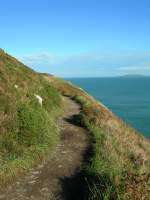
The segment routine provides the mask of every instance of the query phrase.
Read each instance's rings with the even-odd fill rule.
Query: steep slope
[[[69,96],[77,102],[81,104],[82,108],[80,119],[80,123],[84,126],[88,128],[91,133],[91,141],[93,144],[93,154],[90,165],[84,167],[83,172],[88,184],[89,188],[89,195],[84,199],[95,200],[121,200],[119,199],[142,200],[140,199],[149,200],[150,198],[150,192],[149,188],[150,180],[150,141],[140,134],[134,129],[126,124],[120,119],[116,116],[103,105],[95,100],[87,94],[81,89],[72,85],[71,83],[58,79],[59,78],[45,76],[46,79],[49,80],[52,85],[64,95]]]
[[[61,102],[61,98],[57,91],[46,81],[38,74],[21,63],[14,58],[7,54],[2,50],[0,50],[0,182],[1,184],[11,180],[15,177],[18,176],[28,169],[36,162],[39,160],[44,159],[45,155],[51,145],[52,146],[57,140],[58,136],[57,131],[58,133],[57,127],[54,122],[56,118],[60,112]],[[40,100],[42,101],[42,106],[40,101]]]

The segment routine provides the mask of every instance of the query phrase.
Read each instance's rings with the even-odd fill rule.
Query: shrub
[[[20,144],[24,144],[28,146],[33,145],[39,144],[43,144],[48,141],[49,129],[49,119],[48,115],[45,110],[42,109],[41,106],[34,104],[34,106],[29,104],[23,104],[19,106],[18,111],[18,122],[19,120],[18,126],[19,124],[18,130],[19,128],[17,136],[18,137],[18,141]]]

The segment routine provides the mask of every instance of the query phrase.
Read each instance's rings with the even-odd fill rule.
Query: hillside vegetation
[[[52,146],[57,142],[58,138],[58,128],[55,123],[54,123],[59,114],[60,116],[62,106],[61,102],[61,98],[58,92],[44,79],[37,73],[27,67],[0,49],[0,184],[4,184],[19,176],[27,170],[31,168],[34,164],[46,158],[47,153]],[[43,106],[40,105],[36,95],[40,96],[43,100]]]
[[[88,162],[82,166],[82,173],[87,183],[88,190],[85,191],[85,200],[149,200],[150,198],[150,141],[141,135],[134,129],[130,127],[110,111],[103,105],[95,100],[84,91],[68,82],[55,77],[44,74],[38,74],[15,59],[0,49],[0,185],[4,185],[24,173],[39,162],[45,159],[48,153],[59,140],[59,128],[56,122],[57,118],[61,115],[63,108],[61,95],[68,96],[81,105],[81,111],[77,120],[83,126],[89,130],[92,149]],[[39,100],[40,97],[42,100],[42,106]]]
[[[52,85],[63,94],[70,97],[82,105],[82,110],[80,116],[80,123],[89,129],[91,133],[91,140],[93,148],[93,154],[88,165],[83,166],[83,173],[87,182],[88,188],[89,190],[87,194],[85,191],[85,199],[94,200],[118,200],[122,199],[137,200],[150,200],[150,188],[149,190],[150,182],[150,145],[149,141],[141,135],[134,129],[125,124],[122,120],[117,117],[111,112],[103,105],[96,101],[81,89],[74,86],[70,83],[59,79],[54,77],[45,76],[46,79],[49,80]]]

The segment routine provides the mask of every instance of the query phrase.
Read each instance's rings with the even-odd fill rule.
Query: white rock
[[[32,184],[36,183],[36,180],[32,180],[32,181],[27,182],[30,184]]]
[[[19,86],[15,84],[14,86],[17,90],[18,87]]]
[[[34,94],[34,95],[38,101],[41,106],[42,106],[43,99],[42,98],[42,97],[36,94]]]
[[[36,171],[32,172],[32,174],[36,175],[40,173],[39,171]]]

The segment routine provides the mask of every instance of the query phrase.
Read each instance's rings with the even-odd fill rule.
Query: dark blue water
[[[104,104],[111,110],[125,121],[134,127],[146,136],[150,138],[150,78],[148,77],[136,78],[125,78],[122,77],[118,78],[76,78],[66,79],[68,80],[75,84],[80,86],[90,94],[100,101]]]

